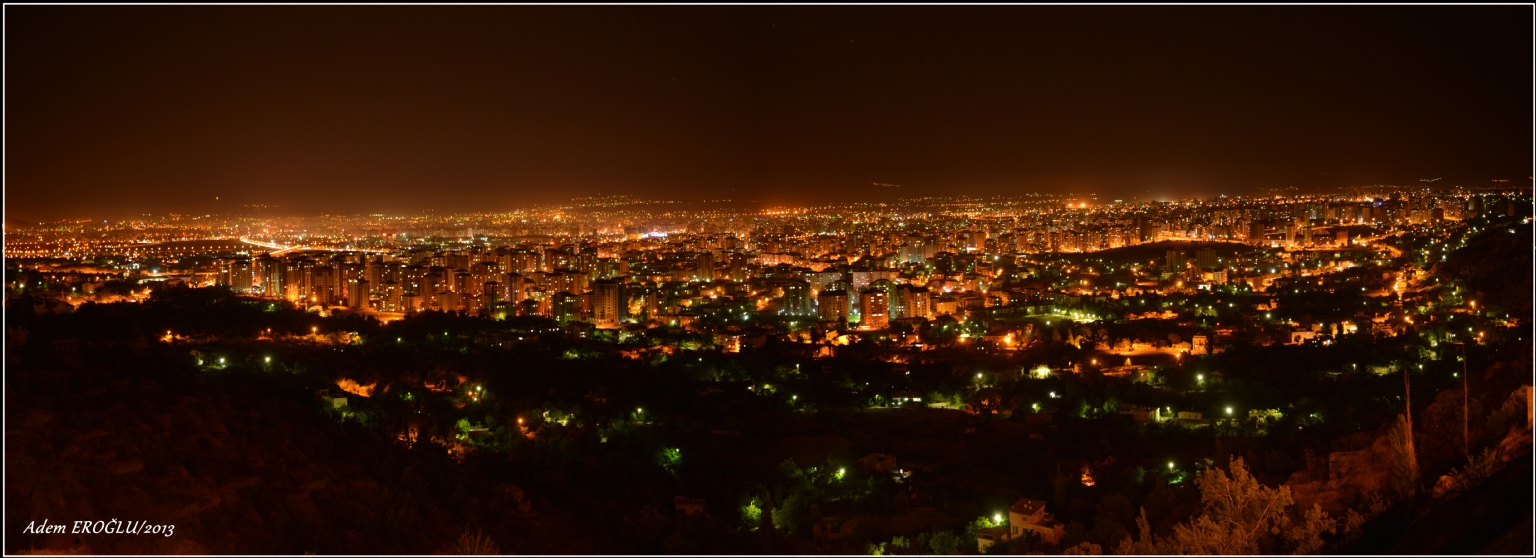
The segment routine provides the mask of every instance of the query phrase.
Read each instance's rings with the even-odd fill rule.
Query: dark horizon
[[[1374,184],[1488,185],[1495,178],[1529,186],[1532,145],[1531,6],[1265,7],[389,7],[109,7],[7,6],[7,222],[233,210],[244,204],[277,204],[287,212],[497,211],[597,194],[627,194],[650,199],[753,199],[769,206],[956,194],[1086,193],[1140,199],[1259,194],[1262,187],[1319,190]]]

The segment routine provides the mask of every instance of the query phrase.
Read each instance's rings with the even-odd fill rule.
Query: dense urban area
[[[1153,202],[1084,196],[952,197],[758,210],[733,199],[683,203],[610,195],[503,213],[284,216],[280,207],[238,207],[216,214],[5,224],[7,552],[142,553],[441,553],[990,554],[1531,553],[1532,200],[1529,189],[1492,188],[1376,187],[1324,195],[1287,194]],[[27,523],[38,518],[175,522],[177,536],[36,534]]]

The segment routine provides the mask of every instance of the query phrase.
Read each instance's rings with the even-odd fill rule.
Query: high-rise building
[[[552,316],[553,308],[553,292],[543,287],[534,286],[528,292],[528,301],[532,301],[535,305],[535,315],[543,316],[547,317]]]
[[[443,273],[441,268],[431,268],[427,273],[423,275],[417,285],[417,289],[416,294],[421,298],[423,306],[429,306],[436,303],[436,296],[438,292],[445,290]]]
[[[931,294],[928,288],[908,285],[902,285],[899,292],[902,299],[901,312],[896,318],[932,318]]]
[[[439,309],[446,312],[453,312],[461,309],[463,298],[461,293],[449,290],[444,290],[436,293],[435,299]]]
[[[640,306],[646,319],[653,319],[659,314],[661,293],[658,289],[653,286],[647,285],[641,289],[640,295]]]
[[[335,266],[319,265],[310,270],[310,280],[311,286],[309,294],[309,300],[311,304],[324,305],[329,305],[334,302],[338,291],[337,284],[337,275]]]
[[[550,248],[543,251],[543,261],[540,270],[548,272],[560,269],[568,268],[574,258],[571,253],[563,249],[557,248]]]
[[[533,283],[524,276],[517,273],[508,273],[504,277],[502,284],[505,300],[515,304],[520,303],[529,298],[528,293],[534,287]]]
[[[581,317],[582,301],[581,297],[575,294],[565,291],[561,291],[552,295],[552,310],[553,318],[558,322],[562,324],[577,320]]]
[[[387,312],[403,312],[407,310],[403,305],[403,297],[405,293],[403,286],[399,283],[388,279],[380,288],[380,292],[382,297],[381,306],[381,310]]]
[[[564,291],[574,293],[580,293],[588,290],[589,281],[588,274],[579,271],[566,269],[557,271],[545,276],[546,286],[557,291]]]
[[[884,291],[874,288],[864,290],[860,294],[861,317],[860,328],[870,330],[883,329],[889,326],[888,304],[887,295]]]
[[[907,243],[900,248],[899,259],[900,263],[923,263],[928,255],[922,240],[918,238]]]
[[[1186,266],[1186,259],[1183,251],[1175,250],[1169,250],[1165,252],[1165,264],[1167,271],[1174,272],[1182,272]]]
[[[592,289],[593,322],[597,327],[606,328],[618,328],[626,316],[627,306],[624,294],[624,286],[620,281],[613,279],[606,279],[591,283]]]
[[[236,293],[246,294],[251,291],[254,280],[253,265],[250,259],[244,258],[236,258],[226,262],[219,276],[218,284],[228,287]]]
[[[445,268],[457,270],[468,270],[470,260],[470,256],[467,252],[459,251],[445,253],[440,265]]]
[[[710,252],[701,252],[696,257],[696,264],[695,277],[697,281],[706,282],[713,281],[714,271],[714,255]]]
[[[1138,224],[1139,226],[1138,235],[1139,241],[1144,243],[1156,241],[1162,230],[1162,224],[1150,219],[1141,219]]]
[[[1196,249],[1196,267],[1200,269],[1214,269],[1220,267],[1218,260],[1216,249]]]
[[[272,257],[268,254],[262,254],[255,259],[254,268],[255,275],[261,281],[260,290],[262,296],[270,298],[280,298],[284,296],[285,263],[281,258]]]
[[[349,262],[340,264],[337,268],[339,274],[337,283],[338,287],[337,295],[342,303],[346,303],[351,300],[352,296],[351,290],[357,279],[363,278],[366,270],[362,264]],[[365,292],[362,296],[363,301],[368,300],[370,294]]]
[[[1266,242],[1266,228],[1263,222],[1257,221],[1249,222],[1248,229],[1248,242],[1255,244],[1262,244]]]
[[[347,294],[347,307],[354,309],[360,309],[365,307],[369,300],[369,283],[367,279],[360,277],[356,277],[351,279],[346,288]]]
[[[298,257],[288,261],[284,268],[283,281],[283,296],[291,301],[307,301],[312,288],[314,261],[306,257]]]
[[[484,295],[484,287],[485,283],[494,281],[501,276],[497,271],[498,265],[494,260],[489,262],[479,262],[471,265],[468,289],[471,293],[482,296]]]
[[[489,312],[494,312],[498,304],[505,301],[500,282],[494,281],[482,282],[481,291],[482,310]]]
[[[784,284],[783,305],[783,314],[797,316],[814,314],[813,303],[810,292],[810,285],[807,281],[791,280]]]
[[[843,273],[834,269],[829,269],[818,272],[807,273],[806,276],[814,290],[819,292],[825,290],[834,289],[833,284],[843,280]]]
[[[428,272],[428,268],[417,265],[408,265],[401,268],[400,278],[397,279],[403,292],[409,294],[419,294],[421,289],[423,278]]]
[[[366,266],[365,277],[371,287],[377,289],[387,280],[394,279],[388,275],[387,264],[382,261],[382,255],[374,260],[367,263]]]
[[[822,290],[817,297],[818,314],[822,320],[830,321],[847,320],[849,313],[849,307],[848,292],[843,290]]]
[[[729,265],[729,273],[732,281],[739,282],[745,282],[748,278],[748,267],[750,260],[745,254],[731,254]]]
[[[899,286],[891,280],[882,278],[874,281],[870,284],[870,288],[879,290],[885,294],[886,307],[885,315],[888,321],[902,316],[904,312],[902,305],[903,300],[899,292]],[[861,307],[861,311],[866,310]]]
[[[586,245],[581,247],[576,257],[574,264],[575,269],[591,276],[596,270],[598,259],[598,252],[596,246]]]

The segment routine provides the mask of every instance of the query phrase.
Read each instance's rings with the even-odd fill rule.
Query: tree
[[[1301,524],[1285,531],[1285,539],[1291,543],[1293,554],[1314,554],[1324,546],[1322,538],[1323,533],[1332,534],[1337,531],[1337,522],[1331,519],[1326,511],[1322,510],[1319,504],[1314,504],[1313,508],[1307,511]]]
[[[461,555],[497,555],[501,553],[494,541],[483,533],[479,528],[472,533],[466,528],[462,535],[443,553]]]
[[[1409,419],[1402,415],[1398,415],[1396,421],[1389,432],[1388,437],[1394,458],[1391,482],[1401,498],[1410,498],[1417,494],[1418,486],[1418,472]]]
[[[1123,555],[1146,555],[1157,554],[1159,550],[1157,542],[1154,538],[1150,524],[1146,518],[1146,510],[1143,506],[1136,521],[1139,535],[1134,541],[1129,535],[1117,546],[1115,553]]]
[[[1065,555],[1103,555],[1102,547],[1094,543],[1085,541],[1074,546],[1066,549],[1062,553]]]
[[[1215,467],[1204,470],[1194,481],[1201,491],[1204,513],[1187,523],[1177,525],[1167,538],[1153,538],[1144,507],[1137,523],[1140,537],[1134,541],[1128,536],[1118,545],[1117,552],[1124,554],[1250,554],[1273,553],[1276,539],[1282,535],[1296,553],[1316,552],[1322,545],[1321,534],[1336,532],[1336,523],[1318,506],[1307,512],[1301,525],[1293,527],[1285,510],[1293,504],[1289,487],[1270,488],[1258,482],[1248,471],[1242,458],[1234,458],[1229,467],[1230,473]]]
[[[956,552],[960,547],[961,539],[951,531],[941,531],[931,536],[928,541],[929,549],[933,554],[951,554]]]

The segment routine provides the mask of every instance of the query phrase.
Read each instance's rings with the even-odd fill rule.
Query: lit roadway
[[[336,249],[322,248],[315,248],[308,246],[283,246],[272,243],[256,241],[247,237],[240,237],[239,240],[246,243],[274,250],[269,255],[276,256],[281,256],[288,253],[300,251],[315,250],[329,250],[333,251]],[[354,251],[376,253],[389,253],[389,250],[377,249],[350,248],[345,251]]]
[[[275,250],[281,250],[285,247],[274,244],[262,242],[245,237],[239,237],[239,239],[242,242]]]

